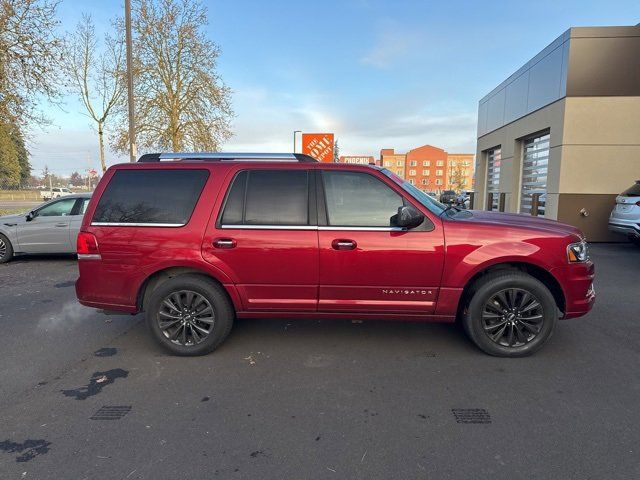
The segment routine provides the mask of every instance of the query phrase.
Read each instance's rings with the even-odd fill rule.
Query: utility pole
[[[135,112],[133,94],[133,76],[132,53],[131,11],[131,0],[125,0],[125,19],[126,41],[126,54],[127,76],[128,98],[129,135],[130,151],[130,162],[136,162],[137,150],[135,136]]]
[[[87,182],[88,191],[91,191],[91,167],[90,154],[91,153],[87,152]]]
[[[300,130],[294,130],[293,135],[293,153],[296,153],[296,133],[302,133],[302,131]]]

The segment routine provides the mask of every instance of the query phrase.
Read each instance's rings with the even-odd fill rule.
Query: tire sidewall
[[[164,348],[174,354],[184,356],[194,356],[207,354],[216,348],[227,336],[233,323],[234,314],[229,301],[219,287],[206,279],[193,276],[179,276],[168,280],[155,289],[146,308],[146,320],[147,326],[154,337]],[[191,290],[204,296],[212,306],[215,320],[212,330],[204,341],[194,346],[183,346],[172,343],[163,333],[158,324],[157,318],[161,303],[169,294],[182,290]]]
[[[469,304],[465,325],[465,329],[474,342],[486,353],[497,356],[510,357],[518,357],[530,355],[539,349],[548,341],[552,334],[558,319],[558,309],[552,294],[540,281],[528,275],[515,273],[505,275],[486,281],[476,290]],[[534,295],[542,306],[543,314],[543,324],[541,332],[531,342],[519,347],[504,347],[491,340],[485,332],[482,323],[482,313],[485,303],[491,296],[500,291],[509,288],[517,288],[525,290]]]
[[[9,262],[13,257],[13,248],[11,243],[7,237],[3,234],[0,234],[0,240],[1,240],[5,243],[6,247],[6,251],[4,256],[0,257],[0,264]]]

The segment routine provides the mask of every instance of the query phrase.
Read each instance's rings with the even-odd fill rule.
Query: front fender
[[[518,263],[531,264],[548,271],[558,265],[556,259],[549,258],[547,251],[543,251],[541,246],[532,243],[517,241],[507,241],[478,246],[470,245],[464,245],[448,246],[445,264],[445,268],[442,285],[446,287],[462,288],[478,273],[492,266],[508,263]]]

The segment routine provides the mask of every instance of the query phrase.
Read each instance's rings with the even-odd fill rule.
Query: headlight
[[[588,249],[587,244],[583,239],[583,241],[576,243],[569,244],[567,247],[567,258],[570,263],[583,262],[588,259]]]

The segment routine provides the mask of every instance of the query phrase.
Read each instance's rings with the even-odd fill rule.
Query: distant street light
[[[293,135],[293,153],[296,153],[296,133],[302,133],[302,131],[300,130],[294,130]]]
[[[133,77],[132,54],[131,12],[131,0],[125,0],[125,19],[126,41],[126,56],[127,76],[128,98],[129,141],[130,147],[130,162],[136,162],[137,150],[135,136],[135,111],[133,97]]]

